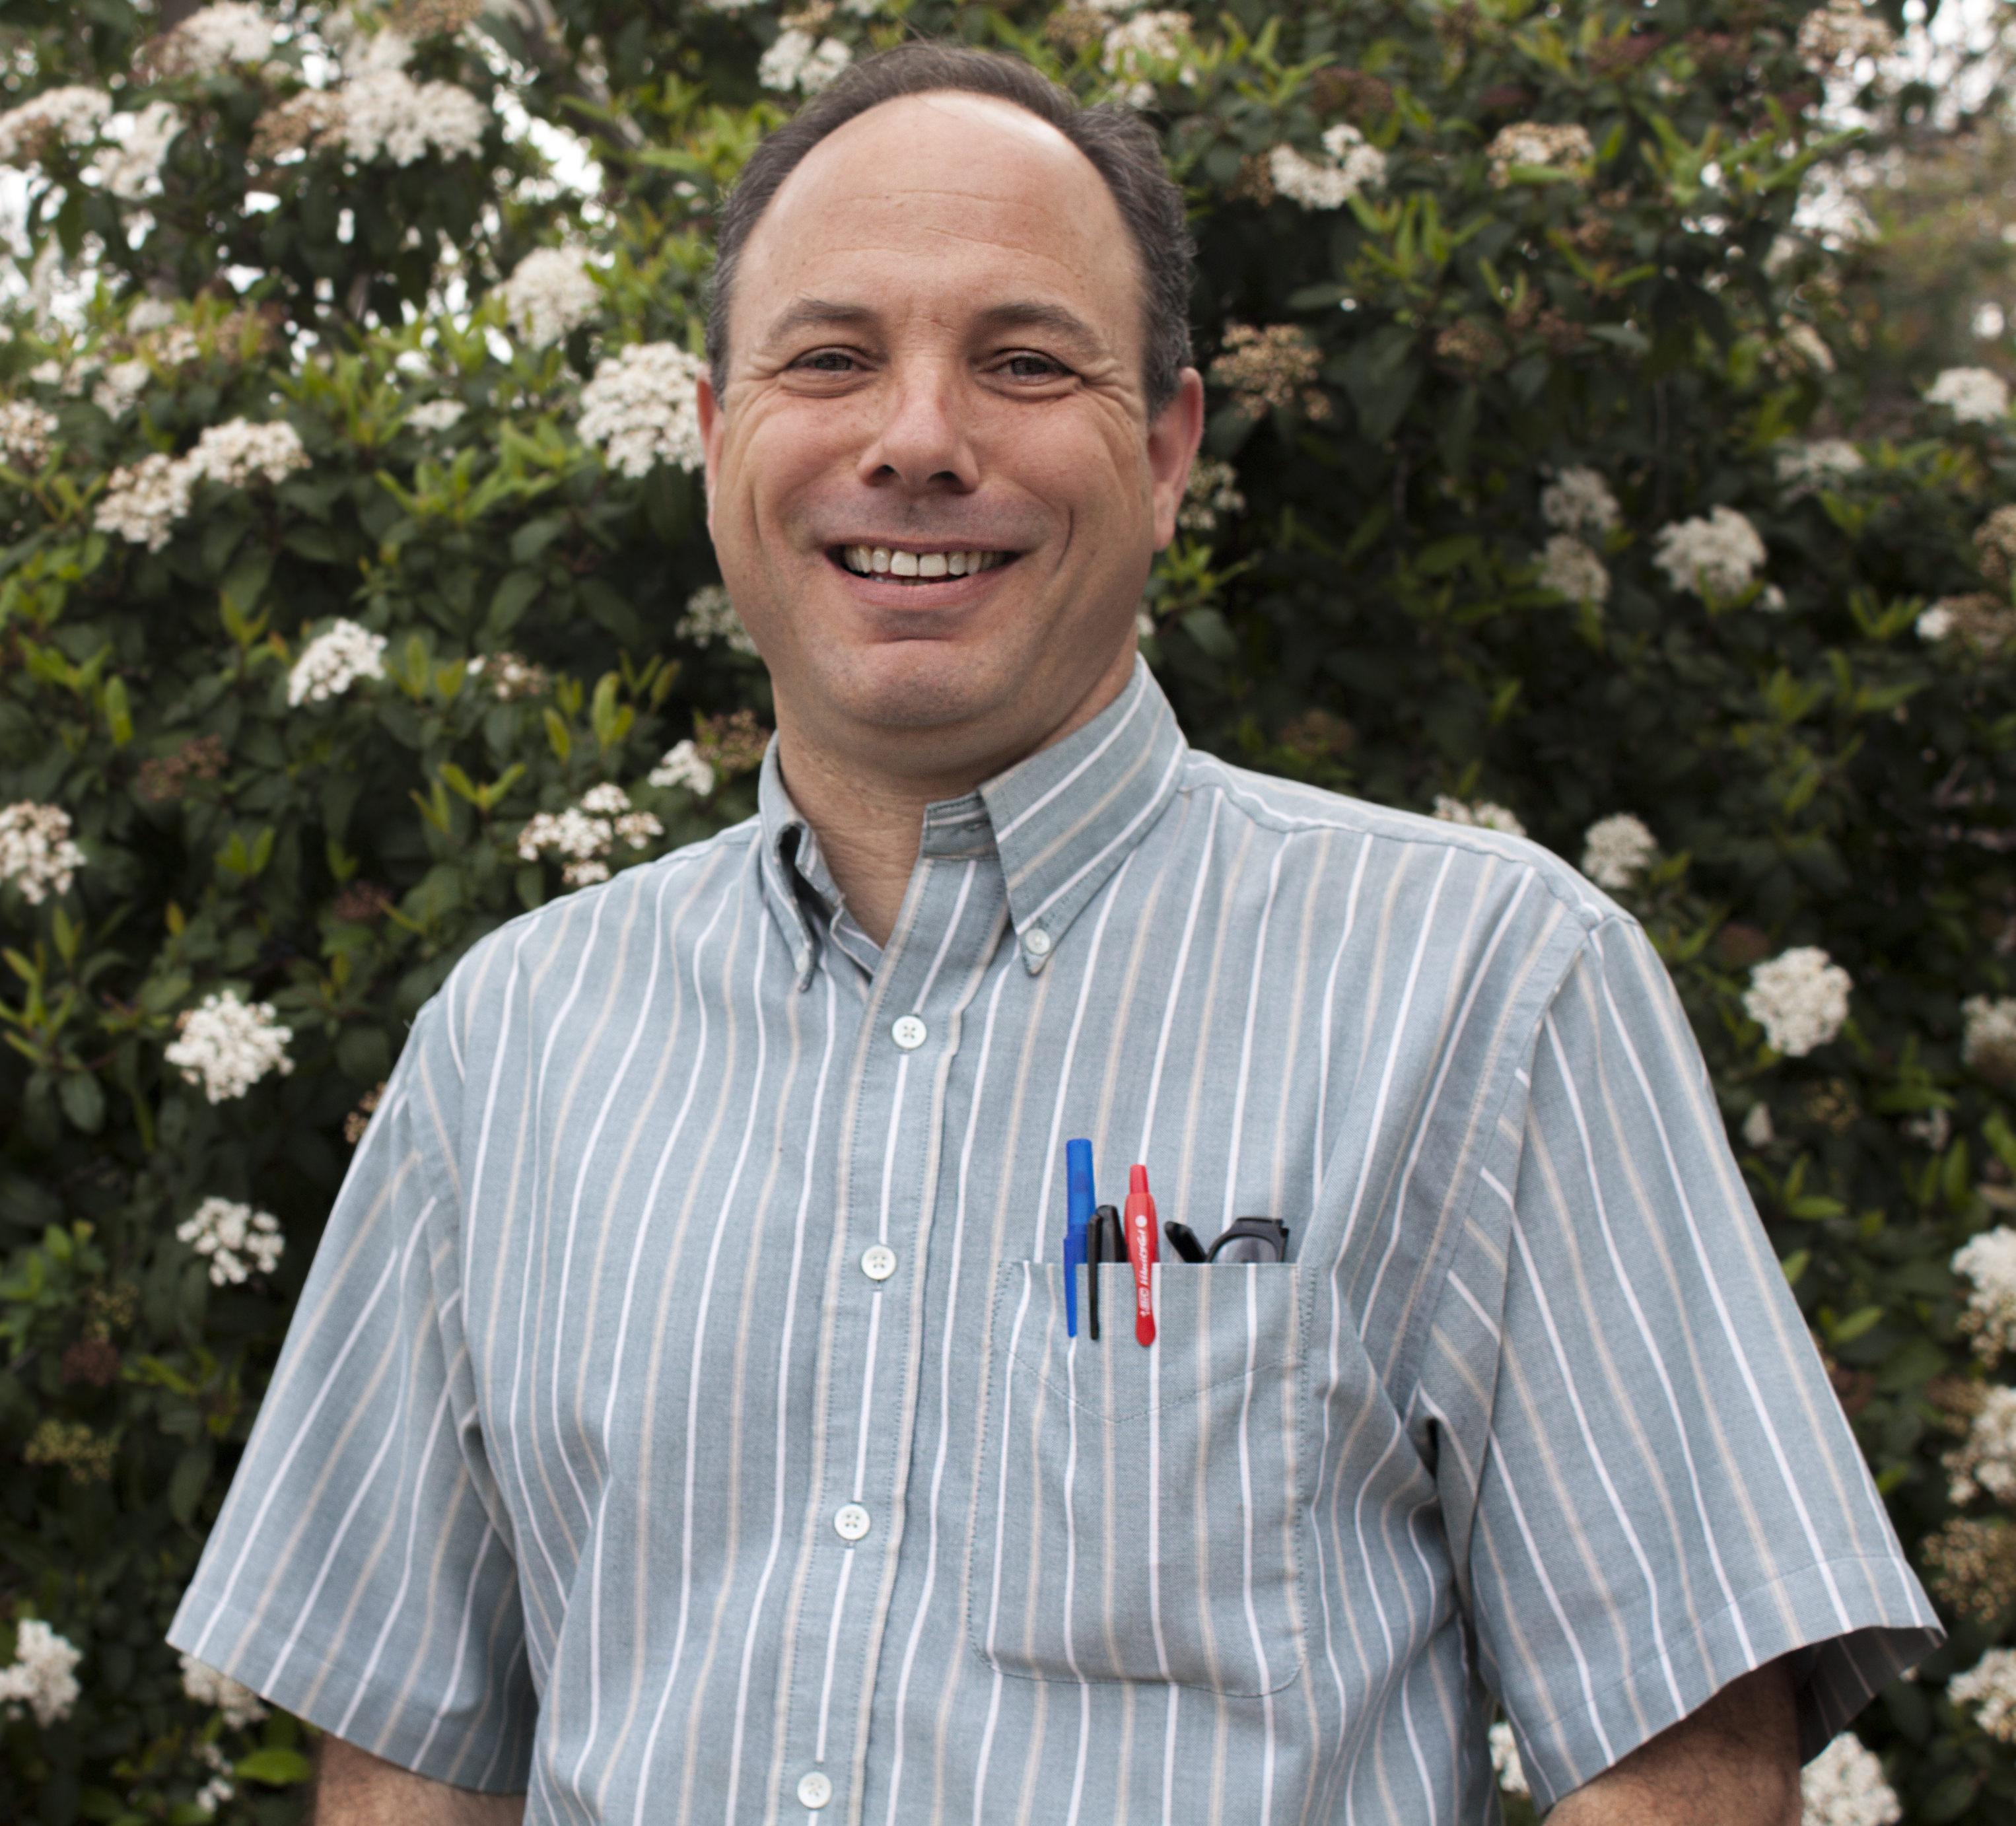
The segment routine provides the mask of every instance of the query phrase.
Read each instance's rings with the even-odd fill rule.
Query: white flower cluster
[[[1976,995],[1963,1002],[1963,1064],[1995,1082],[2016,1082],[2016,998]]]
[[[1366,142],[1363,135],[1355,127],[1341,123],[1327,130],[1322,136],[1323,162],[1312,161],[1289,145],[1276,146],[1269,155],[1268,172],[1276,190],[1307,210],[1337,209],[1363,189],[1384,184],[1387,165],[1385,153]]]
[[[1984,1492],[2005,1502],[2016,1496],[2016,1388],[1993,1385],[1982,1392],[1982,1405],[1975,1411],[1966,1439],[1958,1450],[1946,1454],[1942,1461],[1949,1477],[1949,1500],[1956,1504],[1964,1504]]]
[[[1437,795],[1434,803],[1433,816],[1435,819],[1466,827],[1488,829],[1520,837],[1526,835],[1525,827],[1511,811],[1494,803],[1482,801],[1467,803],[1447,795]]]
[[[239,1731],[268,1716],[268,1709],[253,1689],[229,1676],[185,1654],[180,1658],[182,1685],[186,1695],[198,1704],[221,1711],[227,1727]]]
[[[0,402],[0,456],[9,467],[30,472],[38,471],[46,459],[59,423],[54,414],[31,402],[20,401]]]
[[[1513,1731],[1510,1723],[1502,1720],[1492,1724],[1489,1733],[1489,1747],[1492,1767],[1502,1791],[1516,1796],[1528,1796],[1531,1791],[1524,1772]]]
[[[1107,29],[1103,38],[1100,58],[1101,69],[1119,85],[1118,95],[1127,105],[1140,110],[1152,106],[1155,99],[1154,67],[1179,61],[1193,25],[1190,14],[1174,10],[1151,10],[1141,13]]]
[[[1665,572],[1673,589],[1717,598],[1732,597],[1748,588],[1767,556],[1766,547],[1751,522],[1741,513],[1725,506],[1714,508],[1709,514],[1666,526],[1656,535],[1653,562]]]
[[[1220,516],[1233,517],[1244,513],[1247,501],[1237,486],[1237,474],[1230,463],[1201,456],[1194,460],[1177,517],[1177,525],[1186,530],[1211,533],[1218,528]]]
[[[196,474],[229,486],[243,487],[260,478],[275,485],[293,472],[308,466],[311,460],[294,427],[283,421],[258,423],[238,419],[205,428],[195,447],[184,459]]]
[[[2004,1350],[2016,1350],[2016,1230],[2003,1225],[1975,1237],[1955,1253],[1950,1262],[1953,1270],[1974,1282],[1961,1328],[1973,1332],[1975,1352],[1992,1364]]]
[[[486,683],[499,701],[507,702],[543,693],[548,688],[549,679],[544,670],[517,654],[507,651],[494,654],[473,664],[472,672]]]
[[[94,513],[95,525],[157,552],[167,545],[176,524],[188,515],[195,484],[206,477],[228,486],[244,487],[259,479],[276,484],[311,461],[294,427],[283,421],[256,423],[239,419],[205,428],[195,448],[180,459],[156,452],[114,471]]]
[[[16,887],[31,905],[39,905],[52,891],[59,895],[69,891],[74,870],[86,865],[86,855],[70,838],[72,823],[69,814],[59,806],[23,801],[0,810],[0,882]]]
[[[1613,891],[1630,887],[1633,878],[1651,863],[1657,852],[1657,841],[1648,827],[1634,815],[1620,812],[1594,823],[1585,833],[1585,849],[1581,864],[1582,872],[1599,886]]]
[[[91,395],[92,404],[114,420],[121,419],[136,404],[152,380],[152,373],[145,360],[136,358],[113,364],[104,369]]]
[[[1856,445],[1838,438],[1818,440],[1780,447],[1774,459],[1777,478],[1789,500],[1797,499],[1865,468],[1865,461]]]
[[[404,423],[409,428],[425,434],[435,434],[451,429],[465,416],[467,409],[463,402],[452,399],[438,398],[416,404],[405,412]]]
[[[1801,1771],[1802,1826],[1894,1826],[1903,1817],[1899,1797],[1885,1781],[1881,1762],[1849,1731],[1838,1736]]]
[[[2016,1650],[2000,1647],[1989,1649],[1972,1669],[1949,1681],[1947,1695],[1955,1705],[1971,1709],[1979,1727],[2000,1740],[2016,1742]]]
[[[273,26],[257,6],[238,0],[211,0],[211,3],[198,8],[166,38],[159,49],[157,58],[165,74],[207,75],[234,64],[261,64],[272,55],[275,42]]]
[[[96,528],[158,552],[167,544],[175,524],[188,515],[195,477],[183,461],[157,452],[113,471],[93,514]]]
[[[1559,533],[1550,536],[1539,556],[1539,570],[1535,580],[1541,588],[1555,592],[1571,600],[1600,605],[1607,601],[1611,586],[1611,575],[1600,558],[1592,548],[1573,534]]]
[[[1504,188],[1511,182],[1514,166],[1571,171],[1593,164],[1596,153],[1588,131],[1579,124],[1553,124],[1528,122],[1510,124],[1497,133],[1487,150],[1489,182],[1494,188]]]
[[[733,651],[754,657],[758,651],[724,585],[707,585],[693,592],[674,629],[675,637],[704,650],[718,637]]]
[[[360,679],[378,679],[385,676],[382,656],[387,644],[387,637],[371,632],[347,618],[338,618],[329,628],[308,644],[289,673],[288,703],[297,707],[304,701],[322,702],[340,695]]]
[[[229,1778],[234,1772],[234,1766],[214,1742],[200,1742],[196,1753],[214,1773],[193,1797],[193,1804],[207,1813],[214,1815],[220,1806],[236,1796],[236,1788]]]
[[[1785,1057],[1803,1057],[1835,1038],[1848,1017],[1852,978],[1844,968],[1833,963],[1824,949],[1801,945],[1752,967],[1751,986],[1742,996],[1744,1011],[1765,1028],[1767,1044]]]
[[[578,249],[542,247],[528,254],[499,288],[509,321],[520,330],[526,342],[535,349],[548,347],[594,318],[602,302],[603,293],[589,272],[584,255]]]
[[[1601,472],[1587,466],[1575,466],[1560,470],[1541,491],[1541,512],[1549,524],[1565,532],[1583,537],[1602,537],[1614,528],[1621,517],[1621,508]]]
[[[270,1213],[254,1211],[251,1206],[213,1196],[205,1199],[193,1216],[177,1227],[177,1238],[211,1260],[207,1274],[215,1285],[243,1284],[252,1271],[272,1273],[285,1248],[285,1240],[278,1222]]]
[[[1951,1137],[1952,1123],[1949,1111],[1939,1107],[1899,1122],[1899,1129],[1906,1139],[1918,1144],[1935,1153],[1942,1153]]]
[[[1890,50],[1895,38],[1889,27],[1879,16],[1865,10],[1857,0],[1829,0],[1829,4],[1808,14],[1802,23],[1797,41],[1798,54],[1809,68],[1822,71],[1843,60],[1853,63],[1866,58],[1880,58]]]
[[[713,791],[716,779],[715,769],[700,753],[693,740],[684,738],[665,754],[648,776],[649,784],[659,788],[683,788],[699,798],[705,798]]]
[[[1780,341],[1773,354],[1777,366],[1822,375],[1834,373],[1837,366],[1834,353],[1814,326],[1801,319],[1784,319],[1780,324]]]
[[[137,201],[156,194],[160,189],[160,172],[169,148],[185,124],[182,113],[169,103],[157,100],[137,110],[115,114],[106,122],[103,135],[110,143],[95,157],[95,167],[107,192],[124,200]]]
[[[826,88],[849,66],[851,52],[844,41],[831,37],[816,41],[810,33],[795,26],[785,29],[758,60],[758,81],[764,88],[787,93],[797,89],[809,96]]]
[[[11,1665],[0,1670],[0,1704],[9,1718],[20,1718],[23,1705],[31,1709],[38,1723],[45,1727],[67,1718],[82,1692],[73,1672],[81,1659],[81,1652],[41,1619],[26,1619],[17,1625],[15,1657]]]
[[[344,149],[358,161],[369,162],[383,155],[400,167],[412,164],[431,148],[448,159],[478,153],[491,117],[489,110],[466,89],[443,80],[416,83],[398,67],[373,69],[333,92],[342,113],[340,135]],[[380,34],[380,41],[394,37],[390,32]]]
[[[578,887],[608,880],[610,871],[605,859],[619,840],[639,850],[663,833],[663,826],[653,813],[633,809],[627,793],[611,783],[592,787],[577,804],[557,814],[538,812],[523,827],[517,843],[520,859],[535,863],[549,849],[569,859],[562,873],[567,885]]]
[[[616,358],[599,363],[595,376],[582,390],[579,430],[583,440],[601,448],[610,466],[627,477],[642,477],[661,460],[690,471],[700,467],[704,457],[697,402],[698,380],[706,369],[703,360],[671,342],[659,342],[628,346]]]
[[[294,1064],[284,1050],[293,1030],[277,1025],[271,1003],[244,1004],[232,990],[207,996],[199,1008],[185,1012],[177,1021],[180,1037],[166,1048],[164,1057],[190,1084],[200,1084],[212,1104],[243,1096],[260,1079],[275,1069],[283,1075],[291,1073]]]
[[[2007,382],[1991,370],[1978,368],[1959,368],[1942,371],[1924,396],[1929,403],[1946,407],[1960,423],[1992,423],[2005,419],[2010,407],[2010,392]]]
[[[92,145],[113,110],[110,97],[97,88],[67,85],[44,91],[24,103],[0,115],[0,164],[18,165],[33,160],[52,142],[75,149]]]

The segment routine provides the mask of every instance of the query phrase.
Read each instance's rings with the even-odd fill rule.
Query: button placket
[[[855,1110],[837,1213],[851,1239],[849,1279],[836,1285],[840,1315],[832,1371],[836,1392],[844,1385],[869,1429],[864,1451],[854,1424],[830,1463],[816,1599],[809,1596],[800,1624],[801,1702],[794,1699],[793,1746],[800,1766],[858,1773],[863,1745],[853,1741],[864,1680],[872,1691],[889,1644],[871,1640],[872,1594],[895,1540],[907,1498],[908,1456],[892,1448],[913,1423],[919,1343],[913,1334],[913,1277],[923,1273],[934,1187],[924,1178],[936,1155],[931,1125],[944,1120],[938,1081],[955,1045],[961,1010],[978,990],[995,951],[1002,890],[997,866],[962,856],[924,859],[923,902],[881,952],[869,1000],[874,1029],[859,1036],[858,1093],[840,1101]],[[947,949],[947,925],[956,913],[959,926]]]

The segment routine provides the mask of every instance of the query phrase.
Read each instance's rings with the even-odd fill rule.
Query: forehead
[[[1021,108],[991,97],[949,92],[900,98],[866,111],[820,141],[789,175],[751,235],[736,283],[733,315],[758,336],[776,312],[805,295],[955,316],[977,315],[1007,296],[1049,297],[1071,308],[1111,337],[1117,352],[1139,341],[1139,288],[1134,260],[1114,255],[1132,243],[1109,189],[1095,167],[1063,134]]]

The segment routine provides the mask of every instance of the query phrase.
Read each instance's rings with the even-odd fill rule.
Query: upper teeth
[[[844,548],[843,556],[847,567],[859,574],[874,574],[928,578],[976,574],[1003,563],[1007,554],[999,552],[978,551],[918,553],[879,546],[854,546]]]

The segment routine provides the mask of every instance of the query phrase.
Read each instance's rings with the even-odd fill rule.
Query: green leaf
[[[492,597],[486,623],[491,634],[500,638],[509,634],[543,588],[543,578],[531,571],[515,570],[506,574]]]
[[[1181,625],[1205,655],[1223,661],[1235,657],[1238,650],[1237,640],[1219,610],[1208,607],[1193,609],[1181,617]]]
[[[124,679],[116,675],[105,682],[101,706],[114,745],[121,748],[133,739],[134,730],[127,687]]]
[[[514,565],[530,564],[565,529],[566,521],[563,517],[554,516],[533,520],[519,528],[510,541],[509,554]]]
[[[564,765],[571,753],[572,739],[566,724],[553,708],[546,708],[542,713],[549,744],[555,756]]]
[[[1846,1345],[1872,1329],[1883,1317],[1883,1307],[1873,1304],[1862,1307],[1828,1329],[1827,1334],[1829,1343],[1837,1346]]]
[[[1919,1388],[1946,1369],[1946,1354],[1929,1340],[1922,1338],[1910,1341],[1887,1360],[1877,1374],[1876,1388],[1879,1392],[1891,1393]]]
[[[96,1134],[103,1125],[106,1108],[104,1093],[95,1075],[88,1070],[65,1074],[59,1081],[59,1097],[66,1115],[77,1128],[88,1134]]]
[[[275,1786],[295,1785],[310,1780],[313,1767],[308,1759],[298,1751],[266,1746],[236,1759],[232,1772],[242,1778]]]
[[[206,1433],[179,1453],[169,1478],[167,1498],[171,1513],[185,1527],[191,1525],[212,1475],[214,1455],[214,1442]]]

